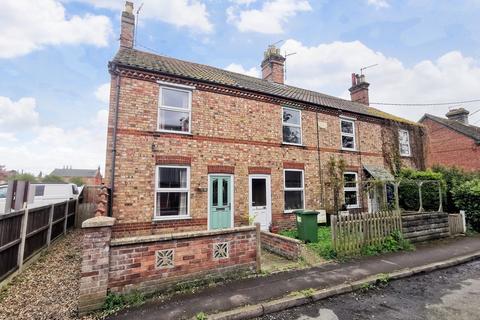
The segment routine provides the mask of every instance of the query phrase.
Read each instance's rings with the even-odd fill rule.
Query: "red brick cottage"
[[[123,235],[129,233],[144,234],[224,228],[248,224],[253,220],[260,222],[263,230],[272,225],[285,226],[294,221],[292,211],[299,208],[324,209],[331,210],[332,205],[327,164],[331,157],[343,157],[347,165],[345,176],[346,182],[342,197],[349,208],[368,209],[368,195],[364,193],[359,182],[378,172],[392,171],[400,164],[417,168],[424,168],[423,127],[405,120],[382,112],[368,106],[368,84],[363,76],[352,75],[351,101],[284,84],[284,58],[276,47],[269,47],[264,56],[261,79],[208,66],[140,51],[133,47],[134,21],[132,6],[129,2],[122,14],[120,49],[109,65],[111,88],[106,169],[106,184],[113,188],[113,215],[116,219],[114,234]]]
[[[447,119],[434,116],[429,114],[425,114],[420,121],[426,128],[428,135],[428,142],[426,150],[427,164],[430,167],[434,165],[453,166],[462,168],[466,170],[480,170],[480,127],[467,124],[469,112],[463,108],[450,110],[446,115]]]

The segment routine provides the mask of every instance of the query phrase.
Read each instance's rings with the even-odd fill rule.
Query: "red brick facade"
[[[249,197],[249,175],[254,173],[269,174],[271,178],[271,193],[272,223],[285,227],[294,221],[292,214],[284,213],[283,169],[303,169],[305,182],[304,195],[305,207],[313,209],[331,208],[331,191],[328,187],[328,173],[327,164],[331,156],[344,158],[348,167],[360,173],[363,163],[388,168],[385,146],[398,145],[397,136],[387,134],[389,128],[397,131],[399,126],[411,130],[417,127],[372,117],[367,117],[299,103],[277,100],[267,96],[225,90],[221,87],[190,82],[184,83],[196,87],[192,91],[191,122],[191,134],[164,133],[157,131],[158,107],[160,86],[153,75],[121,70],[118,118],[113,216],[118,220],[114,234],[143,233],[158,233],[182,230],[207,230],[208,204],[208,174],[215,172],[234,174],[234,226],[248,225]],[[162,163],[190,165],[190,206],[189,219],[154,222],[155,166]],[[282,144],[282,106],[289,106],[302,110],[302,146]],[[341,150],[340,115],[356,118],[355,127],[357,151]],[[405,166],[423,167],[423,142],[411,134],[412,156],[401,159]],[[114,123],[115,99],[111,99],[106,167],[107,178],[111,172],[112,148],[112,138]],[[116,74],[112,77],[111,96],[115,97]],[[364,192],[359,192],[361,206],[367,206]],[[173,84],[182,80],[169,78]]]
[[[300,258],[302,254],[302,242],[298,240],[290,238],[269,232],[261,231],[261,243],[262,249],[272,252],[289,259],[296,260]]]
[[[421,123],[426,126],[428,135],[427,152],[427,166],[430,167],[434,165],[453,166],[459,167],[468,170],[480,170],[480,146],[471,138],[444,125],[427,118]]]

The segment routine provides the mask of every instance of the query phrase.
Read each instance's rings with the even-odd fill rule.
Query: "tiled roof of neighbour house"
[[[386,113],[380,110],[358,103],[309,90],[282,84],[272,82],[258,78],[224,70],[219,68],[185,61],[128,48],[121,48],[114,57],[113,62],[121,66],[127,67],[200,81],[210,83],[221,85],[268,95],[315,105],[322,106],[344,111],[416,125],[417,123]]]
[[[97,169],[55,169],[51,172],[51,176],[52,175],[63,177],[95,177],[97,173]]]
[[[429,114],[425,114],[420,120],[419,122],[423,122],[424,120],[428,118],[449,128],[456,131],[473,139],[478,143],[480,143],[480,127],[465,124],[461,122],[454,120],[447,119],[435,116]]]

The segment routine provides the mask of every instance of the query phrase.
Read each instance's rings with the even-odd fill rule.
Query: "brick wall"
[[[261,247],[266,250],[272,252],[289,259],[296,260],[300,258],[302,251],[302,242],[298,240],[289,238],[284,236],[268,232],[262,231],[261,234]]]
[[[242,270],[255,271],[257,258],[257,240],[255,227],[243,227],[234,229],[215,231],[205,231],[189,233],[128,238],[116,239],[111,242],[109,281],[108,287],[113,292],[125,293],[131,290],[139,290],[143,292],[151,292],[168,286],[173,283],[209,275],[222,274]],[[227,243],[228,252],[226,257],[215,257],[215,245]],[[157,259],[158,251],[163,256],[165,263],[160,266]],[[171,264],[168,263],[171,251]]]
[[[428,135],[427,154],[427,165],[430,167],[437,164],[447,166],[456,166],[468,170],[480,170],[480,145],[476,145],[474,140],[466,136],[427,118],[423,123],[427,128]]]
[[[380,120],[359,118],[356,122],[358,152],[341,151],[340,116],[333,111],[319,113],[320,159],[317,150],[316,112],[302,109],[302,133],[304,146],[282,145],[281,104],[196,89],[192,95],[191,135],[169,134],[156,132],[159,85],[155,82],[122,77],[119,104],[119,117],[115,176],[116,182],[113,203],[113,214],[117,220],[119,230],[148,234],[174,231],[207,229],[207,208],[208,173],[211,168],[231,168],[234,175],[234,189],[235,199],[233,206],[235,226],[246,225],[248,221],[248,175],[259,168],[271,176],[272,223],[282,226],[290,226],[294,218],[291,214],[284,213],[283,172],[286,163],[295,163],[305,168],[305,207],[315,209],[331,207],[331,192],[328,186],[327,162],[331,156],[344,158],[348,166],[361,171],[362,163],[385,167],[382,129],[386,124]],[[154,210],[155,166],[159,159],[175,159],[190,160],[190,223],[178,220],[177,223],[153,223]],[[106,166],[107,186],[110,178],[114,100],[111,99]],[[415,162],[404,158],[406,165],[416,166]],[[366,200],[360,191],[361,202],[366,206]],[[114,96],[114,84],[110,96]],[[326,192],[321,194],[322,186]]]

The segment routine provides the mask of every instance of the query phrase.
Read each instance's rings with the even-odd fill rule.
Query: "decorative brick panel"
[[[249,167],[248,169],[248,173],[251,174],[271,174],[271,168],[263,167]]]
[[[209,165],[208,168],[208,173],[221,173],[230,174],[234,174],[235,169],[236,168],[232,166],[214,165]]]
[[[300,163],[294,162],[284,161],[283,164],[283,168],[286,169],[302,169],[302,171],[305,167],[304,163]]]
[[[160,155],[159,155],[156,155],[155,158],[156,165],[191,165],[191,157],[183,156]]]

